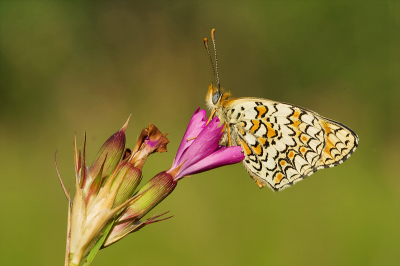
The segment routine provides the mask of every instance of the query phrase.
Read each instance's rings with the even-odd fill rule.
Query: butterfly
[[[215,28],[211,32],[214,49],[215,59],[215,72],[206,37],[204,43],[213,69],[217,87],[210,85],[206,97],[206,103],[212,112],[210,118],[217,116],[226,127],[225,140],[230,145],[242,147],[245,157],[243,164],[249,174],[261,189],[266,186],[275,191],[280,191],[304,179],[318,170],[338,165],[344,162],[357,148],[359,141],[358,135],[345,125],[322,116],[310,110],[295,105],[258,98],[230,98],[230,93],[224,93],[220,88],[215,41]]]

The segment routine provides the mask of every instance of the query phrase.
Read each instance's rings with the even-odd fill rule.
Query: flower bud
[[[174,190],[177,184],[171,175],[165,172],[161,172],[155,176],[139,190],[138,195],[141,195],[141,197],[127,208],[126,213],[129,214],[135,214],[138,219],[142,217],[146,214],[154,207]]]
[[[88,172],[88,178],[87,183],[90,184],[93,179],[98,175],[103,163],[104,165],[101,175],[103,177],[110,175],[119,162],[122,156],[125,146],[126,139],[125,135],[126,129],[129,119],[124,126],[117,132],[110,137],[103,145],[100,149],[95,159]]]
[[[135,167],[131,163],[127,162],[122,162],[116,169],[116,176],[111,186],[111,190],[118,189],[114,202],[113,207],[120,205],[132,196],[134,192],[141,180],[142,175],[142,171]],[[122,177],[123,181],[120,185],[119,188],[117,187]]]

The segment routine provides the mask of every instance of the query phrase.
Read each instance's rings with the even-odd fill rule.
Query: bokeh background
[[[221,85],[238,97],[253,96],[296,104],[348,125],[360,136],[360,145],[355,154],[341,166],[321,171],[283,192],[274,193],[267,188],[261,190],[254,184],[240,164],[203,173],[181,181],[174,192],[150,213],[155,214],[170,210],[174,217],[170,220],[147,227],[99,253],[92,265],[400,265],[400,183],[399,168],[400,30],[400,6],[398,1],[280,1],[206,2],[164,1],[135,3],[127,1],[1,1],[0,10],[0,179],[0,257],[2,265],[62,265],[64,257],[67,211],[67,203],[57,179],[53,157],[57,148],[60,172],[66,184],[73,182],[73,165],[72,142],[75,130],[80,137],[87,131],[87,159],[91,162],[102,143],[123,125],[128,116],[132,114],[127,133],[127,145],[133,146],[142,128],[153,122],[163,132],[169,132],[169,153],[152,155],[144,167],[144,182],[159,172],[169,168],[191,115],[199,107],[205,108],[205,93],[214,76],[203,45],[203,37],[209,37],[211,28],[216,28],[216,32]]]

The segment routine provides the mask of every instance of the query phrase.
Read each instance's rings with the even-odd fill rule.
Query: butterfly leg
[[[232,136],[230,134],[230,130],[229,125],[228,123],[224,123],[223,128],[222,127],[221,134],[223,131],[223,135],[219,143],[219,144],[224,146],[228,144],[228,147],[232,146],[232,142],[231,140]]]
[[[214,116],[216,112],[216,111],[215,107],[212,111],[212,112],[209,118],[208,119],[207,123],[206,124],[206,125],[211,121]]]
[[[230,127],[228,123],[226,122],[224,126],[225,128],[226,126],[227,131],[228,143],[228,147],[232,146],[230,131]]]
[[[198,135],[197,136],[187,139],[187,142],[191,140],[196,139]]]
[[[207,121],[206,125],[211,121],[215,114],[216,110],[215,108],[214,108],[209,118],[208,117],[208,121]],[[189,139],[186,140],[188,141],[192,140],[198,137],[196,136],[194,137],[193,137]]]

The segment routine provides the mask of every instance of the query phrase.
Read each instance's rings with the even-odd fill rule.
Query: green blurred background
[[[0,116],[1,211],[0,228],[0,257],[2,265],[63,265],[66,232],[67,204],[56,175],[53,156],[57,148],[59,169],[66,184],[73,182],[73,165],[72,142],[75,130],[80,137],[87,131],[87,159],[90,164],[102,143],[123,125],[128,116],[132,114],[127,133],[127,144],[132,148],[142,128],[153,122],[163,132],[169,132],[169,153],[150,156],[144,169],[144,181],[170,166],[192,113],[199,107],[205,108],[205,93],[213,77],[202,39],[210,36],[210,29],[216,28],[221,85],[238,97],[253,96],[282,101],[305,107],[349,126],[360,136],[360,145],[355,154],[341,166],[319,172],[283,192],[274,193],[267,188],[260,191],[240,164],[210,171],[183,180],[172,195],[154,209],[151,215],[170,210],[174,217],[170,220],[147,227],[99,253],[93,265],[400,265],[400,211],[399,140],[400,58],[400,1],[325,1],[205,2],[164,1],[140,3],[112,1],[85,2],[75,1],[1,1],[0,12]]]

